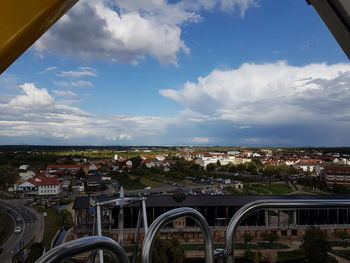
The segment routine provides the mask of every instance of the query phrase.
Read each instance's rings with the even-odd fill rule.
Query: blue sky
[[[316,146],[349,146],[350,110],[350,66],[347,58],[312,7],[303,0],[184,0],[176,1],[154,0],[98,0],[94,1],[80,0],[78,4],[0,76],[0,144],[100,145],[199,145]]]

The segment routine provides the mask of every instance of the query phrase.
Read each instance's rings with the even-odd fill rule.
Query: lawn
[[[4,243],[5,243],[12,233],[13,231],[14,226],[14,222],[11,218],[4,210],[0,210],[0,223],[1,221],[0,228],[0,246]]]
[[[248,190],[250,194],[258,194],[267,195],[271,194],[270,190],[269,192],[264,186],[253,185],[255,186],[250,187]]]
[[[281,184],[277,183],[275,184],[270,184],[254,185],[247,190],[249,190],[251,194],[274,195],[280,195],[287,194],[293,192],[292,188],[290,186],[286,184]]]
[[[119,185],[123,186],[126,190],[132,190],[143,189],[147,186],[141,182],[137,180],[136,181],[136,177],[131,177],[127,175],[113,175],[110,177],[114,180],[118,181]]]
[[[267,190],[271,192],[272,195],[281,195],[293,192],[292,188],[289,185],[285,184],[269,184],[271,185],[267,185]]]
[[[36,209],[41,213],[47,212],[47,216],[44,217],[45,221],[45,227],[43,241],[43,247],[47,250],[51,249],[51,244],[52,240],[61,226],[58,211],[54,208],[50,207],[52,208],[45,209],[44,207],[40,206],[35,206]]]
[[[140,183],[141,183],[146,186],[148,186],[154,188],[167,186],[167,185],[160,182],[157,182],[147,178],[143,177],[142,177],[140,181]]]

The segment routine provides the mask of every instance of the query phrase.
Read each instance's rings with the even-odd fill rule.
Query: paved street
[[[41,216],[36,214],[35,212],[28,208],[23,206],[22,200],[1,200],[0,205],[5,208],[5,209],[15,222],[15,227],[20,226],[23,230],[19,233],[13,233],[7,242],[2,246],[3,252],[0,256],[0,262],[5,263],[10,263],[12,255],[17,252],[20,248],[24,246],[35,236],[40,235],[40,233],[37,225],[42,224]],[[16,217],[21,217],[21,221],[16,221]]]

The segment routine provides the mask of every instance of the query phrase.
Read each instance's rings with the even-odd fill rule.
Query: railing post
[[[205,263],[214,263],[213,251],[212,244],[212,239],[209,227],[207,222],[203,216],[197,210],[190,208],[185,207],[183,208],[179,208],[171,210],[161,215],[153,222],[149,228],[147,233],[144,238],[142,252],[142,263],[151,263],[151,258],[153,245],[157,234],[163,226],[172,221],[178,218],[183,217],[190,217],[198,224],[202,231],[205,242]]]
[[[116,242],[108,237],[100,236],[92,236],[78,239],[65,243],[52,249],[46,253],[35,262],[38,263],[57,263],[61,261],[66,258],[80,254],[86,252],[99,249],[104,250],[108,252],[113,256],[116,261],[123,263],[129,263],[129,260],[125,252],[121,246]]]
[[[326,208],[333,207],[350,207],[350,200],[342,199],[302,199],[298,200],[288,199],[284,199],[280,200],[276,199],[277,200],[261,200],[252,202],[247,204],[242,207],[235,213],[230,222],[227,228],[226,233],[226,249],[224,253],[227,255],[226,263],[234,263],[234,258],[233,241],[235,233],[238,227],[244,218],[250,213],[257,210],[261,209],[284,208],[316,208],[321,207]]]

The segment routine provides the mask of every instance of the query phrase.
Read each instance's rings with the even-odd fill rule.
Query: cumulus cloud
[[[227,70],[217,69],[193,82],[187,82],[179,90],[160,90],[162,95],[183,104],[184,108],[177,117],[102,115],[95,115],[69,105],[65,102],[56,100],[46,88],[39,88],[32,83],[25,83],[16,88],[21,92],[15,95],[2,96],[0,100],[0,141],[7,142],[13,137],[13,144],[20,138],[29,138],[22,143],[31,142],[35,139],[52,144],[183,144],[187,143],[237,145],[289,145],[342,146],[350,144],[348,132],[350,128],[350,64],[313,64],[302,66],[293,66],[284,61],[262,64],[246,63],[235,69]]]
[[[259,65],[246,63],[237,69],[229,70],[216,69],[207,76],[198,78],[197,82],[187,82],[180,90],[160,90],[161,94],[182,104],[191,111],[217,119],[226,120],[245,126],[252,124],[271,124],[294,123],[315,120],[320,118],[332,120],[347,116],[350,109],[349,101],[350,97],[349,85],[350,81],[350,64],[336,64],[332,65],[322,64],[314,64],[298,67],[289,65],[283,61],[279,62]]]
[[[92,87],[93,85],[93,83],[89,81],[77,80],[79,81],[53,81],[54,86],[65,87],[81,88],[86,87]]]
[[[77,94],[71,91],[56,90],[52,90],[52,92],[56,95],[64,97],[72,98],[77,96]]]
[[[57,75],[57,76],[62,77],[75,78],[79,78],[89,76],[96,77],[97,75],[97,74],[91,71],[83,70],[85,71],[64,71],[58,74]]]
[[[156,135],[160,135],[165,132],[169,120],[163,118],[148,116],[142,117],[113,115],[115,116],[97,116],[68,105],[56,100],[45,88],[38,88],[32,83],[26,83],[19,86],[21,93],[7,98],[0,102],[0,139],[7,142],[9,138],[23,139],[27,143],[33,142],[37,137],[42,142],[46,141],[50,144],[60,143],[67,144],[106,144],[115,142],[132,141],[135,137],[138,138],[142,137],[144,142],[152,138]],[[58,91],[54,91],[54,93],[61,96],[70,95],[70,92]]]
[[[176,3],[169,3],[165,0],[139,0],[135,1],[119,0],[81,0],[78,4],[38,41],[35,45],[35,49],[41,54],[45,52],[78,57],[82,59],[101,59],[106,61],[136,64],[146,56],[150,55],[165,64],[177,64],[177,54],[181,52],[188,53],[190,50],[186,45],[181,37],[182,27],[189,23],[199,23],[202,19],[200,10],[209,10],[217,8],[231,12],[238,12],[242,17],[249,7],[257,5],[258,0],[183,0]]]
[[[190,120],[194,118],[203,123],[211,123],[212,136],[217,135],[235,137],[241,144],[266,144],[275,142],[275,144],[292,145],[297,142],[309,145],[316,143],[320,145],[344,145],[350,143],[345,131],[350,128],[350,70],[350,64],[338,64],[328,65],[323,63],[300,66],[293,66],[284,61],[262,64],[246,63],[235,69],[228,70],[216,69],[206,76],[200,77],[194,82],[186,82],[179,90],[160,90],[160,94],[178,102],[184,106],[184,119]]]
[[[50,105],[53,103],[53,99],[48,93],[47,89],[37,89],[33,83],[25,83],[19,86],[23,91],[23,95],[20,95],[13,98],[9,101],[8,105],[15,108],[22,108],[41,107]]]

